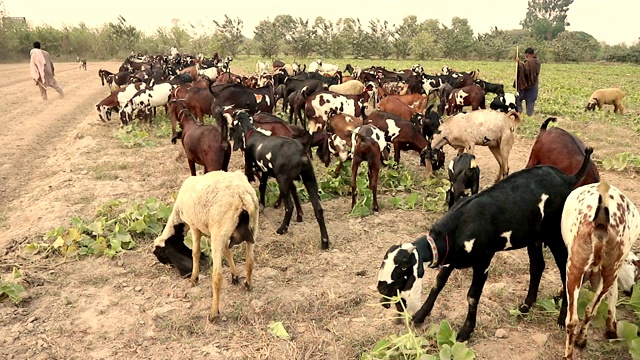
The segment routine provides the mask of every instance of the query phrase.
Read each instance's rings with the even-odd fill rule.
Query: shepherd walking
[[[55,75],[55,69],[50,54],[46,51],[40,49],[41,45],[38,41],[33,43],[33,48],[30,52],[30,72],[31,76],[35,81],[40,90],[43,101],[47,99],[47,92],[46,87],[51,87],[59,93],[60,97],[64,97],[64,93],[61,87],[57,83],[54,77]]]

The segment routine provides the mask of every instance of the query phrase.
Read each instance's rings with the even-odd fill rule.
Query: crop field
[[[105,124],[99,120],[94,105],[109,94],[97,76],[98,69],[117,70],[120,61],[87,63],[88,71],[79,70],[76,63],[56,63],[57,78],[67,94],[63,100],[52,90],[47,101],[42,101],[25,64],[0,64],[0,107],[5,115],[0,135],[0,358],[20,359],[382,359],[402,350],[409,355],[412,341],[418,341],[426,353],[445,359],[452,346],[457,359],[471,359],[469,348],[477,359],[560,359],[564,350],[565,332],[556,326],[557,306],[552,300],[561,284],[552,256],[545,250],[546,266],[536,306],[529,315],[521,316],[515,310],[525,296],[529,281],[527,253],[524,249],[496,254],[479,304],[477,327],[466,347],[452,342],[466,315],[471,270],[454,271],[424,325],[413,329],[393,321],[394,312],[381,307],[376,287],[378,269],[388,246],[420,237],[445,212],[444,193],[448,185],[445,169],[426,179],[417,153],[402,153],[399,170],[383,169],[379,187],[380,212],[372,215],[364,172],[358,183],[358,207],[350,212],[350,165],[336,178],[332,178],[335,161],[327,168],[313,155],[332,249],[321,251],[319,229],[309,202],[303,201],[304,222],[292,222],[286,235],[275,234],[285,211],[268,206],[260,220],[253,291],[231,285],[229,269],[224,265],[220,312],[223,320],[212,325],[206,320],[211,301],[211,283],[207,266],[195,288],[174,269],[163,266],[152,253],[154,238],[163,228],[180,184],[190,174],[182,146],[170,142],[170,126],[164,114],[152,125],[140,124],[120,129],[117,119]],[[637,186],[640,164],[640,66],[593,64],[542,64],[536,115],[524,118],[509,160],[511,173],[523,169],[541,122],[551,115],[558,118],[557,125],[572,132],[592,148],[602,177],[640,204],[640,191]],[[420,62],[427,73],[437,73],[444,64],[461,71],[479,69],[483,80],[504,83],[506,92],[512,91],[515,62],[410,61],[323,59],[328,63],[403,69]],[[605,341],[601,313],[591,330],[581,359],[631,359],[625,341]],[[589,94],[602,87],[619,87],[625,91],[626,115],[616,115],[608,105],[603,111],[584,112]],[[481,171],[481,190],[491,186],[499,167],[488,149],[478,146],[476,153]],[[619,321],[638,323],[640,293],[632,299],[620,296]],[[257,58],[238,57],[232,63],[232,73],[253,74]],[[436,270],[426,270],[423,300],[434,282]],[[233,152],[229,170],[243,169],[242,154]],[[238,266],[244,266],[244,249],[233,249]],[[268,205],[275,200],[277,185],[269,185]],[[391,340],[403,345],[394,352],[385,347]],[[622,329],[633,347],[633,327]],[[455,155],[452,148],[445,146],[447,161]],[[295,60],[307,64],[314,59]]]

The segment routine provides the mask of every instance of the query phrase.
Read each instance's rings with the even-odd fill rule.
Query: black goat
[[[312,163],[306,154],[303,145],[298,141],[290,138],[279,136],[269,136],[256,129],[253,124],[253,119],[245,110],[236,110],[233,117],[234,139],[234,151],[240,149],[244,152],[245,166],[245,173],[250,183],[255,180],[254,172],[258,172],[260,176],[259,190],[260,194],[260,204],[264,207],[267,182],[270,176],[277,180],[280,194],[285,203],[285,215],[282,223],[276,232],[280,234],[287,233],[294,208],[290,197],[298,198],[294,180],[301,179],[307,191],[314,210],[315,216],[319,224],[321,236],[321,249],[329,249],[329,241],[318,191],[318,186]]]
[[[450,210],[453,206],[461,197],[466,196],[464,193],[466,189],[471,189],[471,195],[477,194],[479,190],[480,178],[480,170],[477,164],[475,156],[471,154],[464,153],[458,155],[449,162],[448,174],[450,183],[450,187],[446,194],[446,202]]]
[[[564,203],[574,187],[585,175],[589,166],[593,148],[586,148],[582,166],[575,175],[567,175],[555,167],[545,165],[522,170],[507,177],[486,190],[461,200],[438,221],[434,224],[428,234],[420,237],[413,242],[391,246],[385,255],[378,277],[378,292],[387,297],[395,296],[398,292],[413,317],[413,322],[420,325],[430,313],[436,299],[454,269],[473,268],[473,279],[467,295],[469,308],[465,322],[457,336],[458,341],[468,340],[475,327],[477,308],[487,277],[490,264],[495,253],[500,251],[527,248],[530,260],[530,281],[528,293],[519,311],[527,313],[536,301],[538,290],[545,265],[543,253],[543,244],[549,247],[558,267],[563,285],[565,284],[568,252],[561,233],[560,226]],[[421,286],[425,266],[440,268],[435,285],[431,290],[425,303],[420,307]],[[557,323],[564,327],[567,311],[566,286],[563,290],[562,306]],[[383,298],[383,306],[389,307],[390,303]],[[402,309],[401,304],[397,303],[397,308]]]
[[[494,93],[497,95],[504,95],[504,86],[503,84],[499,84],[491,83],[478,79],[479,80],[475,80],[475,84],[481,87],[485,92],[485,94],[489,92]]]

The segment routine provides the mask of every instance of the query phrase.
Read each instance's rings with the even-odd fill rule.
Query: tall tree
[[[300,17],[292,20],[287,19],[285,26],[286,31],[285,38],[285,43],[295,56],[302,57],[307,57],[313,51],[315,44],[315,29],[309,25],[309,20],[304,20]]]
[[[370,58],[374,44],[370,33],[366,32],[358,18],[355,19],[351,18],[345,18],[343,21],[343,30],[341,34],[346,38],[348,44],[352,44],[351,48],[354,56],[357,59]]]
[[[554,39],[570,25],[567,19],[567,14],[569,7],[573,2],[573,0],[528,0],[528,9],[524,20],[520,21],[523,28],[531,31],[536,38],[549,41]]]
[[[370,20],[369,23],[370,34],[373,47],[373,54],[377,55],[382,59],[388,58],[393,52],[390,42],[392,32],[387,21],[386,20],[382,22],[377,18],[374,20]]]
[[[443,56],[447,58],[458,59],[467,59],[471,53],[475,52],[475,44],[473,36],[473,31],[468,23],[467,19],[457,17],[453,17],[451,23],[451,28],[445,27],[440,33],[439,39],[443,45]]]
[[[275,21],[271,21],[268,19],[260,21],[254,30],[254,39],[256,42],[257,51],[261,56],[271,58],[280,53],[281,47],[281,40],[282,32],[276,25]]]
[[[113,23],[109,22],[107,26],[111,33],[112,37],[112,41],[116,42],[116,45],[119,50],[131,51],[135,51],[134,49],[138,41],[140,40],[142,33],[138,30],[133,25],[129,25],[126,20],[123,16],[119,15],[118,18],[118,23]]]
[[[243,22],[240,18],[232,19],[225,14],[225,18],[223,22],[213,21],[216,26],[216,32],[221,36],[221,49],[223,53],[230,54],[236,56],[244,39],[242,34]]]
[[[345,36],[341,36],[343,28],[343,21],[341,18],[335,23],[320,16],[315,19],[313,27],[315,31],[317,48],[319,54],[325,57],[341,58],[348,49],[348,45]]]
[[[419,27],[416,15],[411,15],[403,18],[403,23],[399,26],[395,27],[393,34],[393,46],[396,57],[403,60],[411,54],[411,41],[419,34]]]

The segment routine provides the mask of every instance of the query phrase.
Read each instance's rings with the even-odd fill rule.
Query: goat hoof
[[[424,323],[426,316],[422,316],[417,314],[413,316],[413,323],[416,325],[420,325]]]
[[[239,285],[240,283],[239,281],[239,277],[234,275],[232,275],[231,282],[232,285]]]
[[[220,316],[219,312],[215,315],[209,314],[207,318],[210,323],[216,323],[220,318]]]
[[[328,250],[329,248],[329,240],[327,239],[322,239],[321,242],[321,246],[322,250]]]
[[[608,339],[616,339],[618,338],[616,330],[607,329],[605,332],[605,338]]]
[[[467,341],[470,339],[471,331],[464,329],[462,329],[458,334],[456,338],[456,341],[461,342]]]
[[[528,313],[530,310],[530,306],[526,304],[523,304],[519,306],[519,311],[522,313]]]
[[[198,280],[197,276],[194,280],[193,276],[191,279],[190,277],[190,283],[192,287],[197,285],[198,281]]]
[[[303,219],[301,215],[298,215],[296,219],[296,222],[303,222]]]
[[[260,205],[259,208],[259,212],[261,215],[264,214],[264,208],[265,210],[264,206]]]
[[[287,233],[288,229],[287,227],[282,227],[276,230],[276,232],[277,234],[282,235],[286,233]]]
[[[575,346],[580,349],[584,349],[586,347],[587,341],[586,337],[575,341]]]
[[[281,204],[279,202],[275,202],[277,203],[274,203],[273,208],[276,209],[280,208]]]
[[[252,285],[251,285],[245,281],[244,284],[245,290],[250,291],[252,290]]]

